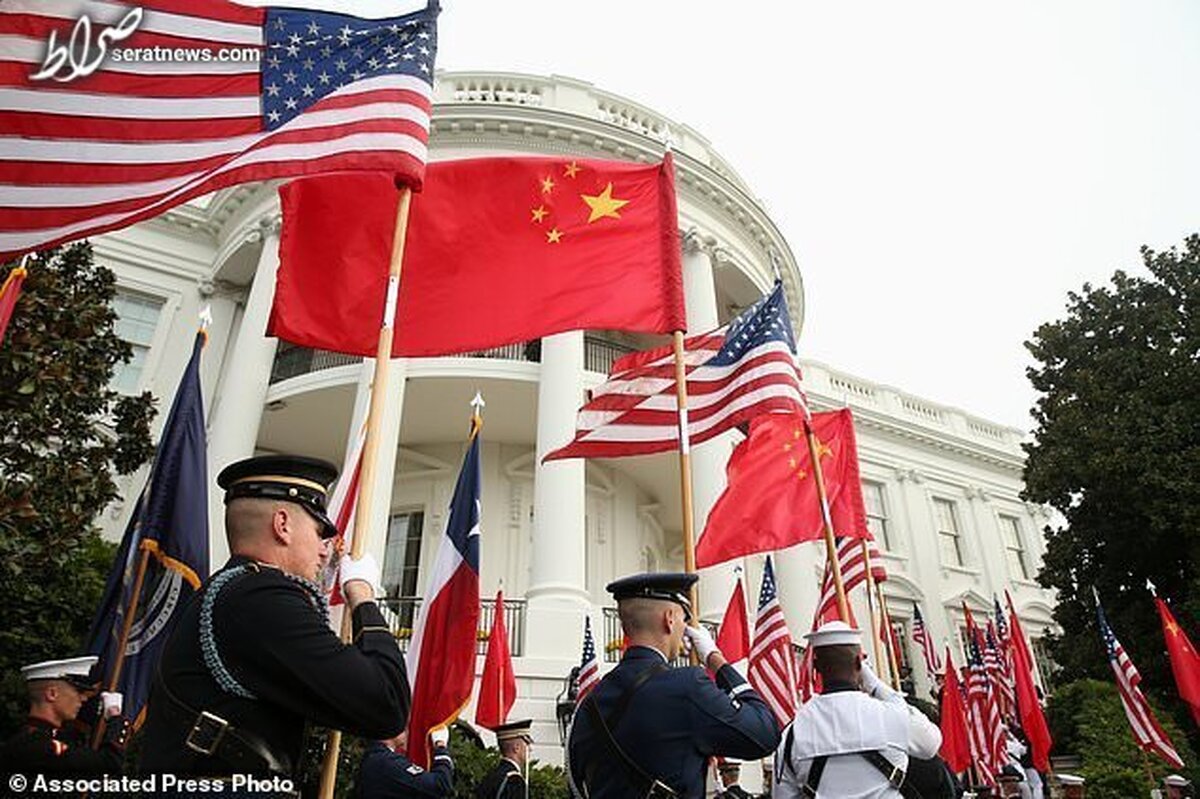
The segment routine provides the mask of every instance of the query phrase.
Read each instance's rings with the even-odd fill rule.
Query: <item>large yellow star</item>
[[[548,211],[543,204],[537,208],[531,209],[532,219],[531,221],[541,223],[548,213]]]
[[[613,185],[610,181],[599,195],[592,196],[588,195],[581,195],[582,200],[592,209],[587,221],[590,223],[605,217],[620,218],[617,211],[630,201],[612,197]]]
[[[1173,621],[1167,623],[1166,627],[1167,631],[1173,635],[1177,635],[1180,629],[1178,625]]]
[[[563,233],[556,228],[552,228],[551,230],[546,232],[548,243],[560,243]]]
[[[817,440],[817,452],[819,458],[828,457],[832,457],[833,453],[832,448],[824,443]]]

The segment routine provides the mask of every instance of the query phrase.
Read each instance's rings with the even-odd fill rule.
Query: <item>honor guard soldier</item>
[[[779,733],[771,709],[724,657],[706,629],[687,626],[693,612],[687,595],[698,576],[692,574],[645,574],[622,578],[606,586],[616,599],[622,627],[630,644],[618,666],[605,676],[576,709],[567,746],[568,775],[574,795],[598,799],[617,797],[704,797],[709,758],[725,755],[753,761],[770,753],[778,745]],[[686,638],[701,660],[717,676],[714,683],[701,667],[671,668],[668,664],[684,651]]]
[[[329,557],[329,543],[338,532],[326,513],[327,486],[336,478],[336,468],[321,460],[288,456],[264,456],[236,462],[219,473],[218,484],[225,492],[225,526],[232,558],[204,584],[183,613],[162,654],[150,697],[139,765],[140,771],[219,778],[237,774],[292,778],[298,773],[308,721],[372,739],[389,739],[404,729],[411,700],[402,655],[375,601],[380,571],[372,558],[341,561],[341,587],[352,619],[353,643],[345,645],[329,626],[327,601],[316,581]]]
[[[365,749],[360,766],[356,794],[357,799],[401,799],[405,798],[442,799],[453,795],[454,781],[454,764],[447,747],[448,733],[445,727],[431,732],[433,747],[432,767],[428,770],[412,762],[405,753],[407,734],[403,733],[387,741],[373,742]]]
[[[5,743],[0,752],[0,772],[6,774],[22,771],[28,774],[92,776],[121,774],[128,723],[121,717],[122,694],[109,692],[100,693],[99,709],[106,720],[104,737],[99,750],[92,750],[83,734],[72,726],[84,705],[98,691],[98,681],[91,676],[98,659],[95,655],[75,658],[42,662],[22,667],[21,672],[26,682],[29,700],[29,716],[23,727]]]
[[[528,799],[528,770],[529,748],[533,742],[531,734],[532,720],[522,720],[497,726],[494,730],[502,759],[476,788],[476,799]]]
[[[822,679],[822,693],[803,706],[785,732],[775,759],[775,777],[772,795],[777,799],[824,797],[843,799],[878,799],[916,796],[905,778],[910,756],[927,759],[935,756],[941,744],[940,730],[896,692],[884,685],[862,659],[861,633],[841,621],[832,621],[806,636],[813,651],[813,664]]]

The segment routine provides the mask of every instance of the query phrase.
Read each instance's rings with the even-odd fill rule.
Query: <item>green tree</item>
[[[1051,698],[1048,707],[1048,719],[1057,753],[1080,755],[1082,762],[1079,774],[1087,779],[1087,795],[1093,799],[1121,799],[1147,795],[1152,783],[1160,785],[1163,777],[1177,770],[1157,756],[1145,754],[1136,746],[1115,685],[1112,681],[1082,680],[1059,687]],[[1158,705],[1151,700],[1152,707],[1194,780],[1197,776],[1197,760],[1186,738],[1170,718],[1163,715]]]
[[[116,289],[112,271],[94,264],[90,244],[81,243],[36,254],[29,262],[29,272],[0,351],[0,541],[0,603],[6,618],[0,629],[0,733],[13,729],[24,715],[24,693],[17,668],[30,661],[78,655],[100,599],[115,547],[101,540],[93,519],[117,494],[113,475],[131,473],[153,454],[149,425],[154,413],[152,396],[123,397],[108,387],[115,366],[131,359],[132,349],[113,332],[116,315],[110,305]]]
[[[1193,235],[1179,248],[1158,252],[1141,249],[1147,276],[1132,276],[1118,270],[1108,285],[1071,292],[1065,318],[1040,326],[1026,346],[1038,364],[1027,371],[1039,396],[1034,411],[1037,427],[1032,444],[1026,445],[1025,498],[1057,509],[1064,523],[1047,530],[1048,547],[1039,581],[1059,593],[1054,617],[1064,633],[1053,642],[1053,655],[1067,681],[1088,676],[1108,679],[1109,671],[1097,631],[1091,587],[1097,587],[1113,628],[1152,687],[1172,687],[1160,629],[1145,583],[1148,577],[1175,601],[1183,623],[1196,635],[1200,630],[1188,622],[1200,614],[1200,416],[1200,235]]]

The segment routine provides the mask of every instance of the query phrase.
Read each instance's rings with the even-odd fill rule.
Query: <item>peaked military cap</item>
[[[101,680],[94,673],[98,660],[98,656],[82,656],[82,657],[45,661],[27,665],[21,668],[22,675],[27,682],[42,680],[64,680],[82,689],[95,689]]]
[[[618,602],[625,599],[642,598],[660,599],[677,603],[683,607],[689,619],[693,613],[689,596],[690,588],[698,579],[698,575],[686,573],[643,573],[622,578],[608,584],[606,588]]]
[[[327,514],[326,505],[329,485],[337,478],[337,468],[327,461],[300,456],[271,455],[253,457],[230,464],[222,470],[217,479],[219,487],[225,490],[224,503],[240,498],[263,498],[293,502],[304,508],[321,526],[321,537],[328,538],[337,536],[338,530]]]
[[[531,728],[533,723],[532,719],[525,719],[496,726],[493,731],[496,735],[498,743],[500,741],[522,738],[532,743]]]

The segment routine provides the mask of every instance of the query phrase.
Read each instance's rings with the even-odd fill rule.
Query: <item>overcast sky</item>
[[[524,0],[443,0],[438,65],[445,70],[488,69],[571,76],[632,99],[697,129],[740,172],[784,233],[801,266],[808,304],[800,352],[802,356],[1027,430],[1033,395],[1023,372],[1029,361],[1022,345],[1039,323],[1062,315],[1068,290],[1105,281],[1118,268],[1141,272],[1139,246],[1167,249],[1200,228],[1200,4],[1192,0],[945,2],[819,2],[733,3],[610,0],[602,4]],[[343,4],[367,13],[397,6],[384,0]]]

